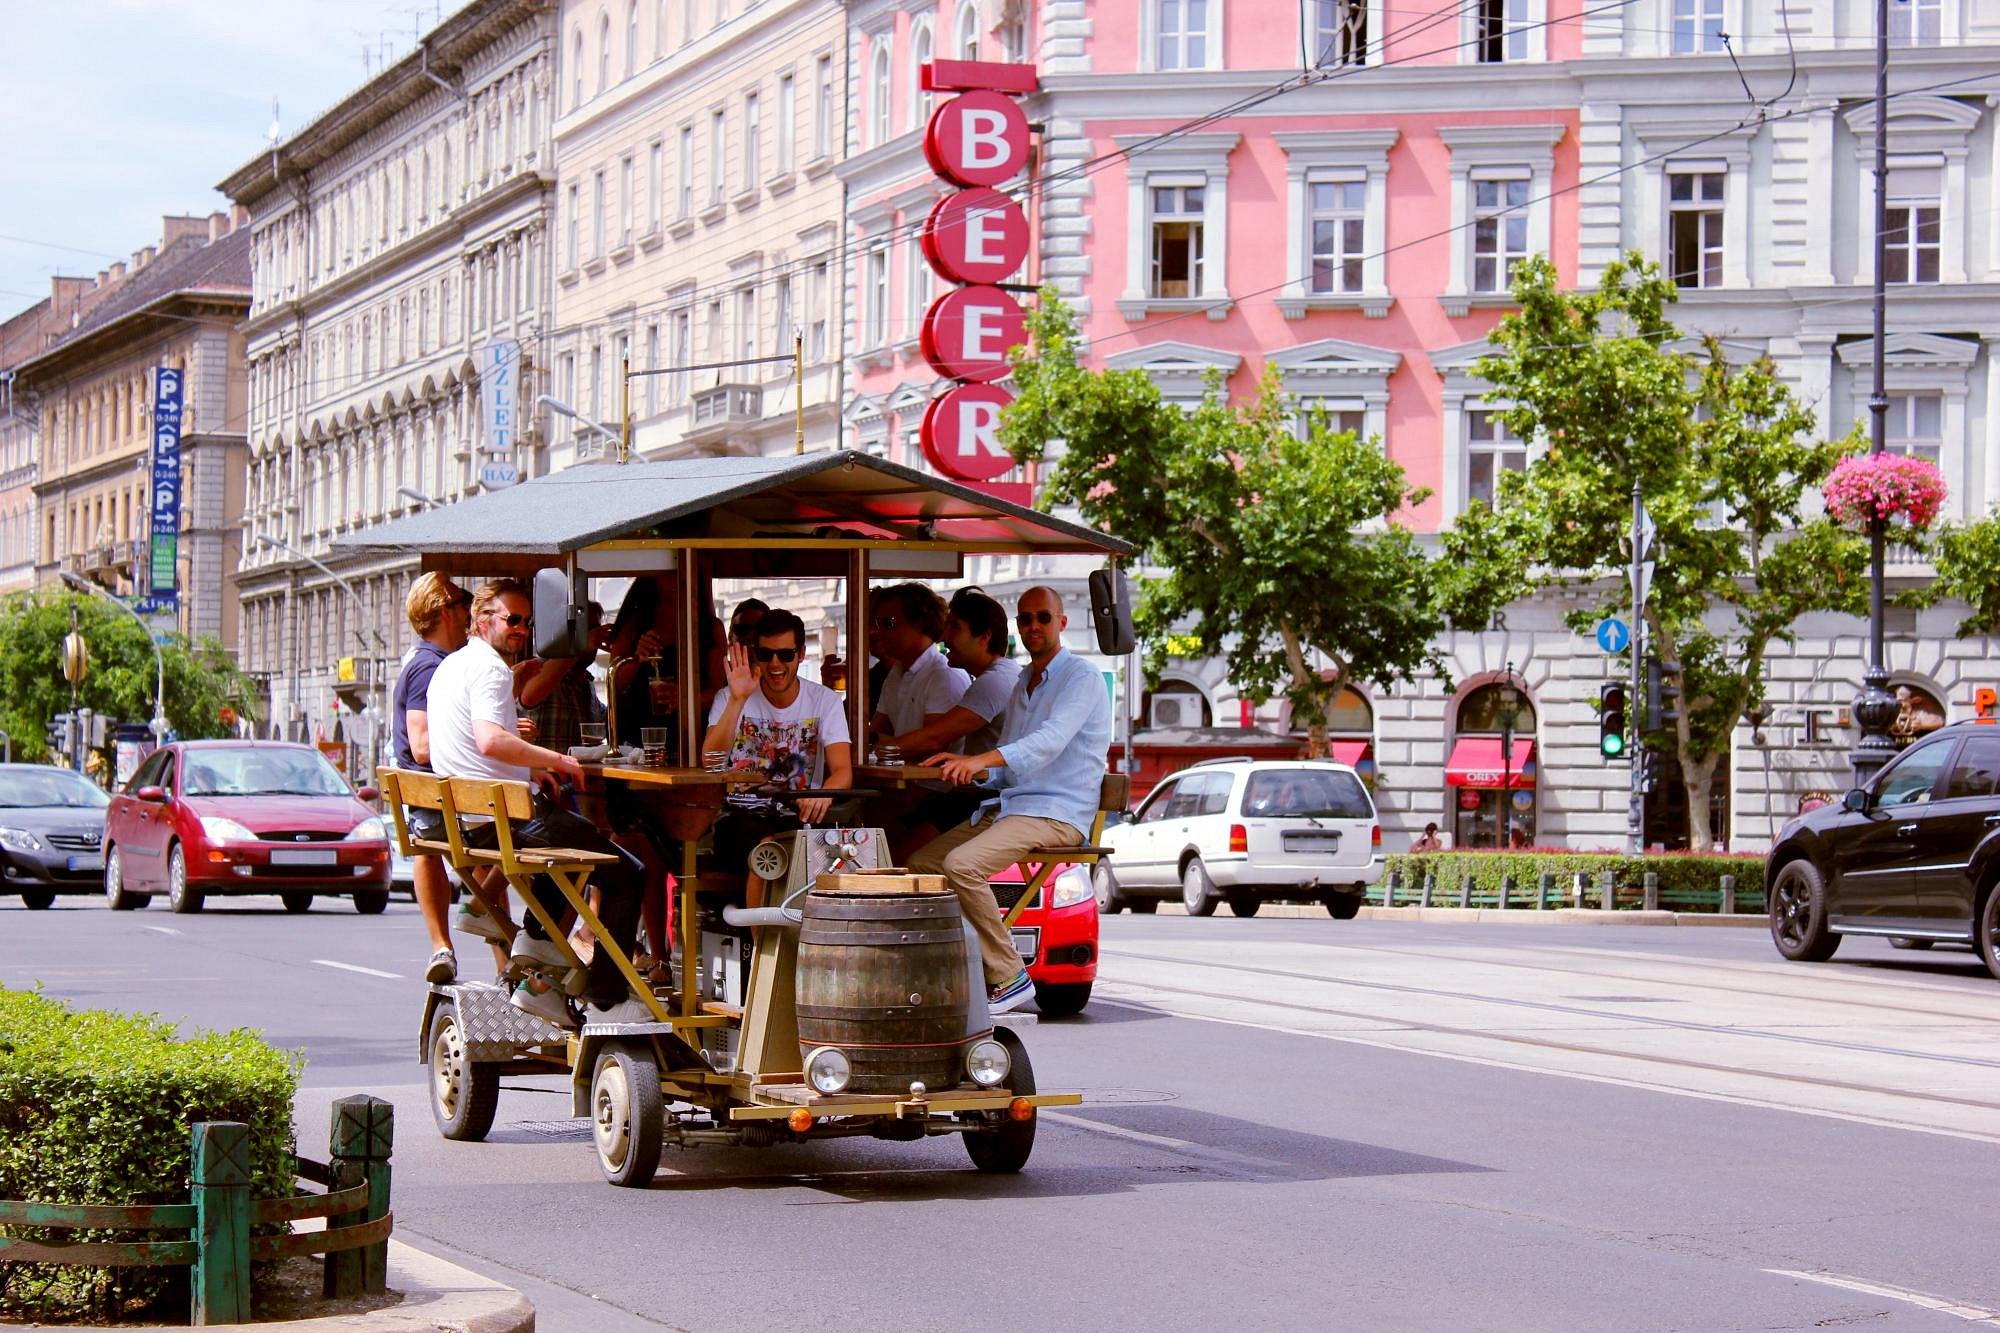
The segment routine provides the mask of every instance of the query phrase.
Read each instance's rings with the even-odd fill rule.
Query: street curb
[[[1526,907],[1507,908],[1398,907],[1362,906],[1356,919],[1445,924],[1489,924],[1727,928],[1768,928],[1768,917],[1761,913],[1722,914],[1624,910],[1609,912],[1596,909],[1563,908],[1543,910]],[[1323,906],[1266,902],[1260,909],[1259,917],[1331,919]],[[1179,902],[1162,901],[1156,910],[1158,915],[1187,915]]]

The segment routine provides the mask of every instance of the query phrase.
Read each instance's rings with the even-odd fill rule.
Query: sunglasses
[[[782,663],[791,664],[799,654],[799,650],[794,648],[771,648],[759,646],[753,649],[756,660],[760,663],[765,663],[775,659]]]
[[[1020,612],[1015,618],[1018,625],[1023,628],[1036,624],[1047,625],[1052,623],[1055,618],[1054,614],[1046,610],[1040,610],[1033,612]]]
[[[516,614],[503,614],[496,612],[490,614],[493,619],[501,622],[509,628],[516,628],[531,623],[532,617],[528,615]]]
[[[892,614],[873,619],[870,626],[877,631],[886,631],[894,628],[898,623],[898,618]]]

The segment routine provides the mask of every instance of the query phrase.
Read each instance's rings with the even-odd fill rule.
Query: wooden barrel
[[[914,1080],[935,1091],[961,1083],[969,1003],[968,953],[958,901],[954,893],[860,894],[815,889],[805,898],[795,974],[796,1012],[801,1058],[818,1046],[836,1046],[848,1057],[853,1071],[848,1091],[860,1093],[906,1093]]]

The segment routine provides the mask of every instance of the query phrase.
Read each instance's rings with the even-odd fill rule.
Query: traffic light
[[[1681,667],[1678,662],[1650,656],[1646,659],[1645,674],[1646,722],[1649,730],[1669,727],[1679,720],[1680,712],[1676,705],[1682,694],[1680,683]]]
[[[1659,752],[1649,748],[1642,748],[1639,758],[1640,767],[1639,784],[1640,791],[1647,796],[1653,796],[1659,793],[1664,767],[1664,758]]]
[[[1616,683],[1605,683],[1600,689],[1600,754],[1607,759],[1617,759],[1625,756],[1627,748],[1628,704],[1626,687]]]
[[[45,734],[51,758],[65,758],[72,753],[72,715],[68,713],[59,713],[47,719]]]

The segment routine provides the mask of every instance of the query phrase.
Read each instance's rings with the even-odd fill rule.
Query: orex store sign
[[[931,465],[946,476],[969,481],[992,481],[1015,466],[998,437],[1000,412],[1012,395],[993,384],[1008,374],[1007,352],[1026,341],[1024,313],[1014,297],[996,285],[1021,269],[1030,254],[1030,226],[1019,204],[992,187],[1015,177],[1028,162],[1031,128],[1014,97],[1034,91],[1038,82],[1033,67],[989,62],[937,61],[922,67],[924,89],[960,93],[935,108],[923,140],[926,158],[939,176],[962,188],[937,204],[922,226],[921,245],[932,270],[958,286],[939,297],[926,312],[920,331],[921,353],[940,375],[959,382],[932,402],[920,428],[920,446]]]

